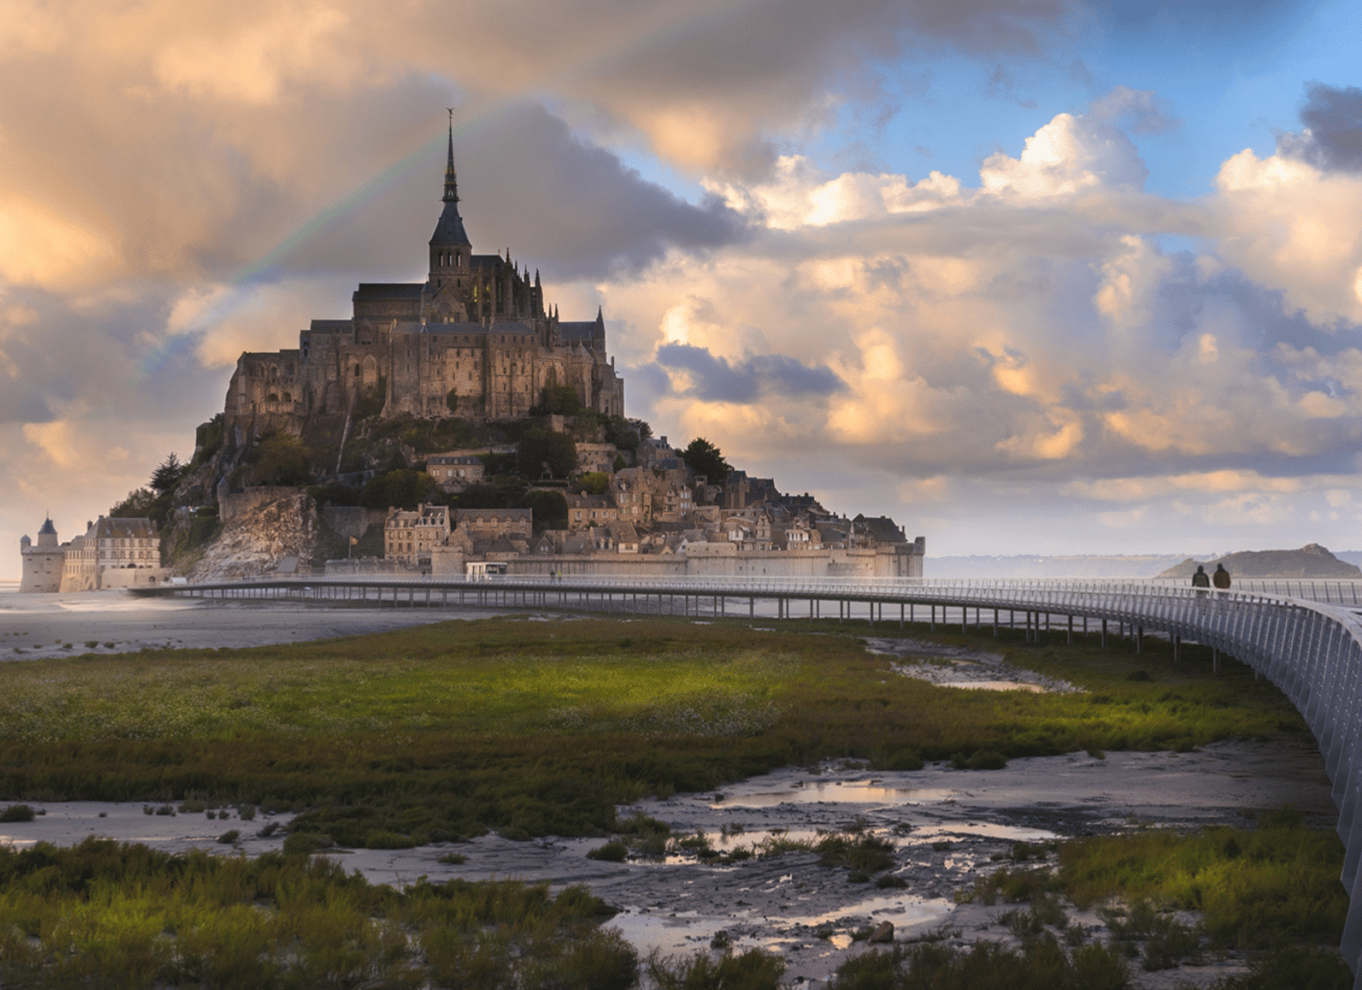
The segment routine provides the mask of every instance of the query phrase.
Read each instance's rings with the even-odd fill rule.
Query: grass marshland
[[[635,984],[637,952],[616,933],[598,926],[612,912],[582,887],[571,887],[552,897],[546,884],[508,882],[430,884],[422,878],[400,891],[370,883],[325,859],[267,854],[254,859],[212,856],[199,851],[176,856],[102,839],[91,839],[66,850],[43,844],[20,852],[0,846],[0,979],[5,986],[145,988],[175,986],[251,990],[307,990],[318,987],[519,987],[531,990],[623,990]]]
[[[580,889],[551,897],[543,886],[416,882],[400,892],[366,883],[304,853],[334,844],[388,848],[497,830],[513,838],[545,833],[616,835],[606,859],[623,849],[655,854],[691,841],[642,816],[616,820],[615,805],[649,793],[701,790],[780,766],[845,756],[905,770],[925,758],[981,767],[1005,758],[1080,750],[1185,748],[1233,736],[1299,738],[1305,725],[1279,692],[1236,667],[1212,678],[1209,655],[1188,646],[1176,668],[1165,644],[1149,639],[1140,657],[1126,643],[1024,646],[1015,637],[939,636],[943,641],[1004,652],[1012,662],[1078,684],[1084,692],[1061,695],[943,689],[893,674],[889,658],[867,654],[852,628],[827,624],[760,632],[736,621],[700,624],[684,621],[504,620],[439,624],[378,636],[237,651],[157,651],[0,664],[0,801],[72,798],[231,804],[300,809],[286,853],[255,859],[163,854],[96,841],[71,850],[0,851],[0,982],[17,985],[347,986],[628,987],[644,972],[659,986],[769,990],[779,983],[780,962],[759,952],[640,965],[632,947],[594,925],[601,905]],[[1153,935],[1168,953],[1191,942],[1162,909],[1200,892],[1206,930],[1194,934],[1212,952],[1219,938],[1254,945],[1280,909],[1305,918],[1283,936],[1327,940],[1338,915],[1337,868],[1295,828],[1290,841],[1304,858],[1276,864],[1248,833],[1118,838],[1062,847],[1059,873],[1072,888],[1055,889],[1054,873],[1031,875],[1008,923],[1026,936],[1017,950],[902,945],[844,968],[835,985],[847,988],[976,986],[985,977],[1000,987],[1125,986],[1130,946],[1144,954]],[[1120,945],[1094,946],[1075,925],[1060,925],[1056,898],[1105,897],[1133,897]],[[832,836],[819,841],[827,869],[872,871],[882,865],[866,837]],[[1337,957],[1293,948],[1264,959],[1261,969],[1337,965]],[[1261,860],[1269,897],[1224,879]],[[1239,912],[1226,921],[1208,907],[1218,900]]]
[[[737,621],[702,624],[678,619],[533,621],[501,619],[443,623],[379,635],[243,650],[169,650],[0,664],[0,799],[206,800],[308,810],[292,826],[352,847],[404,837],[415,844],[497,831],[508,836],[609,834],[616,828],[614,807],[645,795],[702,790],[784,765],[812,763],[826,757],[864,758],[884,770],[955,757],[963,767],[977,754],[1011,757],[1089,750],[1187,748],[1227,737],[1268,737],[1305,730],[1301,718],[1278,691],[1244,672],[1212,678],[1209,658],[1188,647],[1176,668],[1165,645],[1148,639],[1142,657],[1120,642],[1104,653],[1092,642],[1034,648],[981,636],[939,638],[1002,651],[1014,662],[1080,684],[1085,692],[1059,695],[942,689],[892,673],[889,658],[870,655],[848,628],[829,625],[761,632]]]

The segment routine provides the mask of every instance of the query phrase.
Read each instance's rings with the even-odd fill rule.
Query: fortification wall
[[[382,525],[386,519],[386,511],[368,509],[361,506],[326,506],[321,510],[323,518],[328,527],[340,535],[360,539],[371,525]]]
[[[884,578],[921,576],[922,555],[896,552],[897,548],[845,550],[743,551],[730,543],[691,544],[683,554],[631,554],[539,555],[514,558],[508,561],[508,573],[515,575],[548,575],[560,573],[564,576],[636,577],[642,579],[677,577],[823,578],[830,577]]]

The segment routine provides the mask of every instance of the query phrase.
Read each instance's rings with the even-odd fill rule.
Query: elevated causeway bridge
[[[897,579],[751,579],[735,578],[648,580],[613,578],[500,576],[483,580],[352,578],[312,578],[138,588],[133,594],[226,600],[269,599],[431,608],[464,606],[554,609],[592,612],[776,618],[790,620],[836,617],[845,622],[922,622],[966,629],[1022,628],[1029,642],[1063,634],[1070,643],[1076,633],[1130,638],[1138,652],[1146,635],[1157,635],[1172,642],[1175,661],[1183,641],[1200,643],[1245,664],[1280,688],[1302,713],[1319,744],[1339,811],[1338,832],[1347,850],[1341,879],[1352,899],[1340,950],[1355,974],[1362,968],[1362,812],[1362,590],[1350,582],[1270,581],[1245,583],[1227,592],[1132,581],[1064,581]]]

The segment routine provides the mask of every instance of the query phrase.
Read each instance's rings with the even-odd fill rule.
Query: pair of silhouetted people
[[[1206,573],[1203,565],[1198,565],[1196,571],[1193,575],[1191,581],[1193,588],[1204,589],[1213,586],[1220,590],[1228,589],[1231,585],[1231,576],[1222,564],[1218,564],[1213,576]]]

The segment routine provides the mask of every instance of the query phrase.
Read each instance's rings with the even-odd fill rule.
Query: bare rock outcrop
[[[189,576],[193,581],[205,581],[264,577],[273,574],[282,559],[291,557],[306,561],[312,557],[319,531],[316,509],[313,499],[303,492],[294,492],[250,507],[225,524],[222,532],[205,550],[202,557],[191,569]]]

